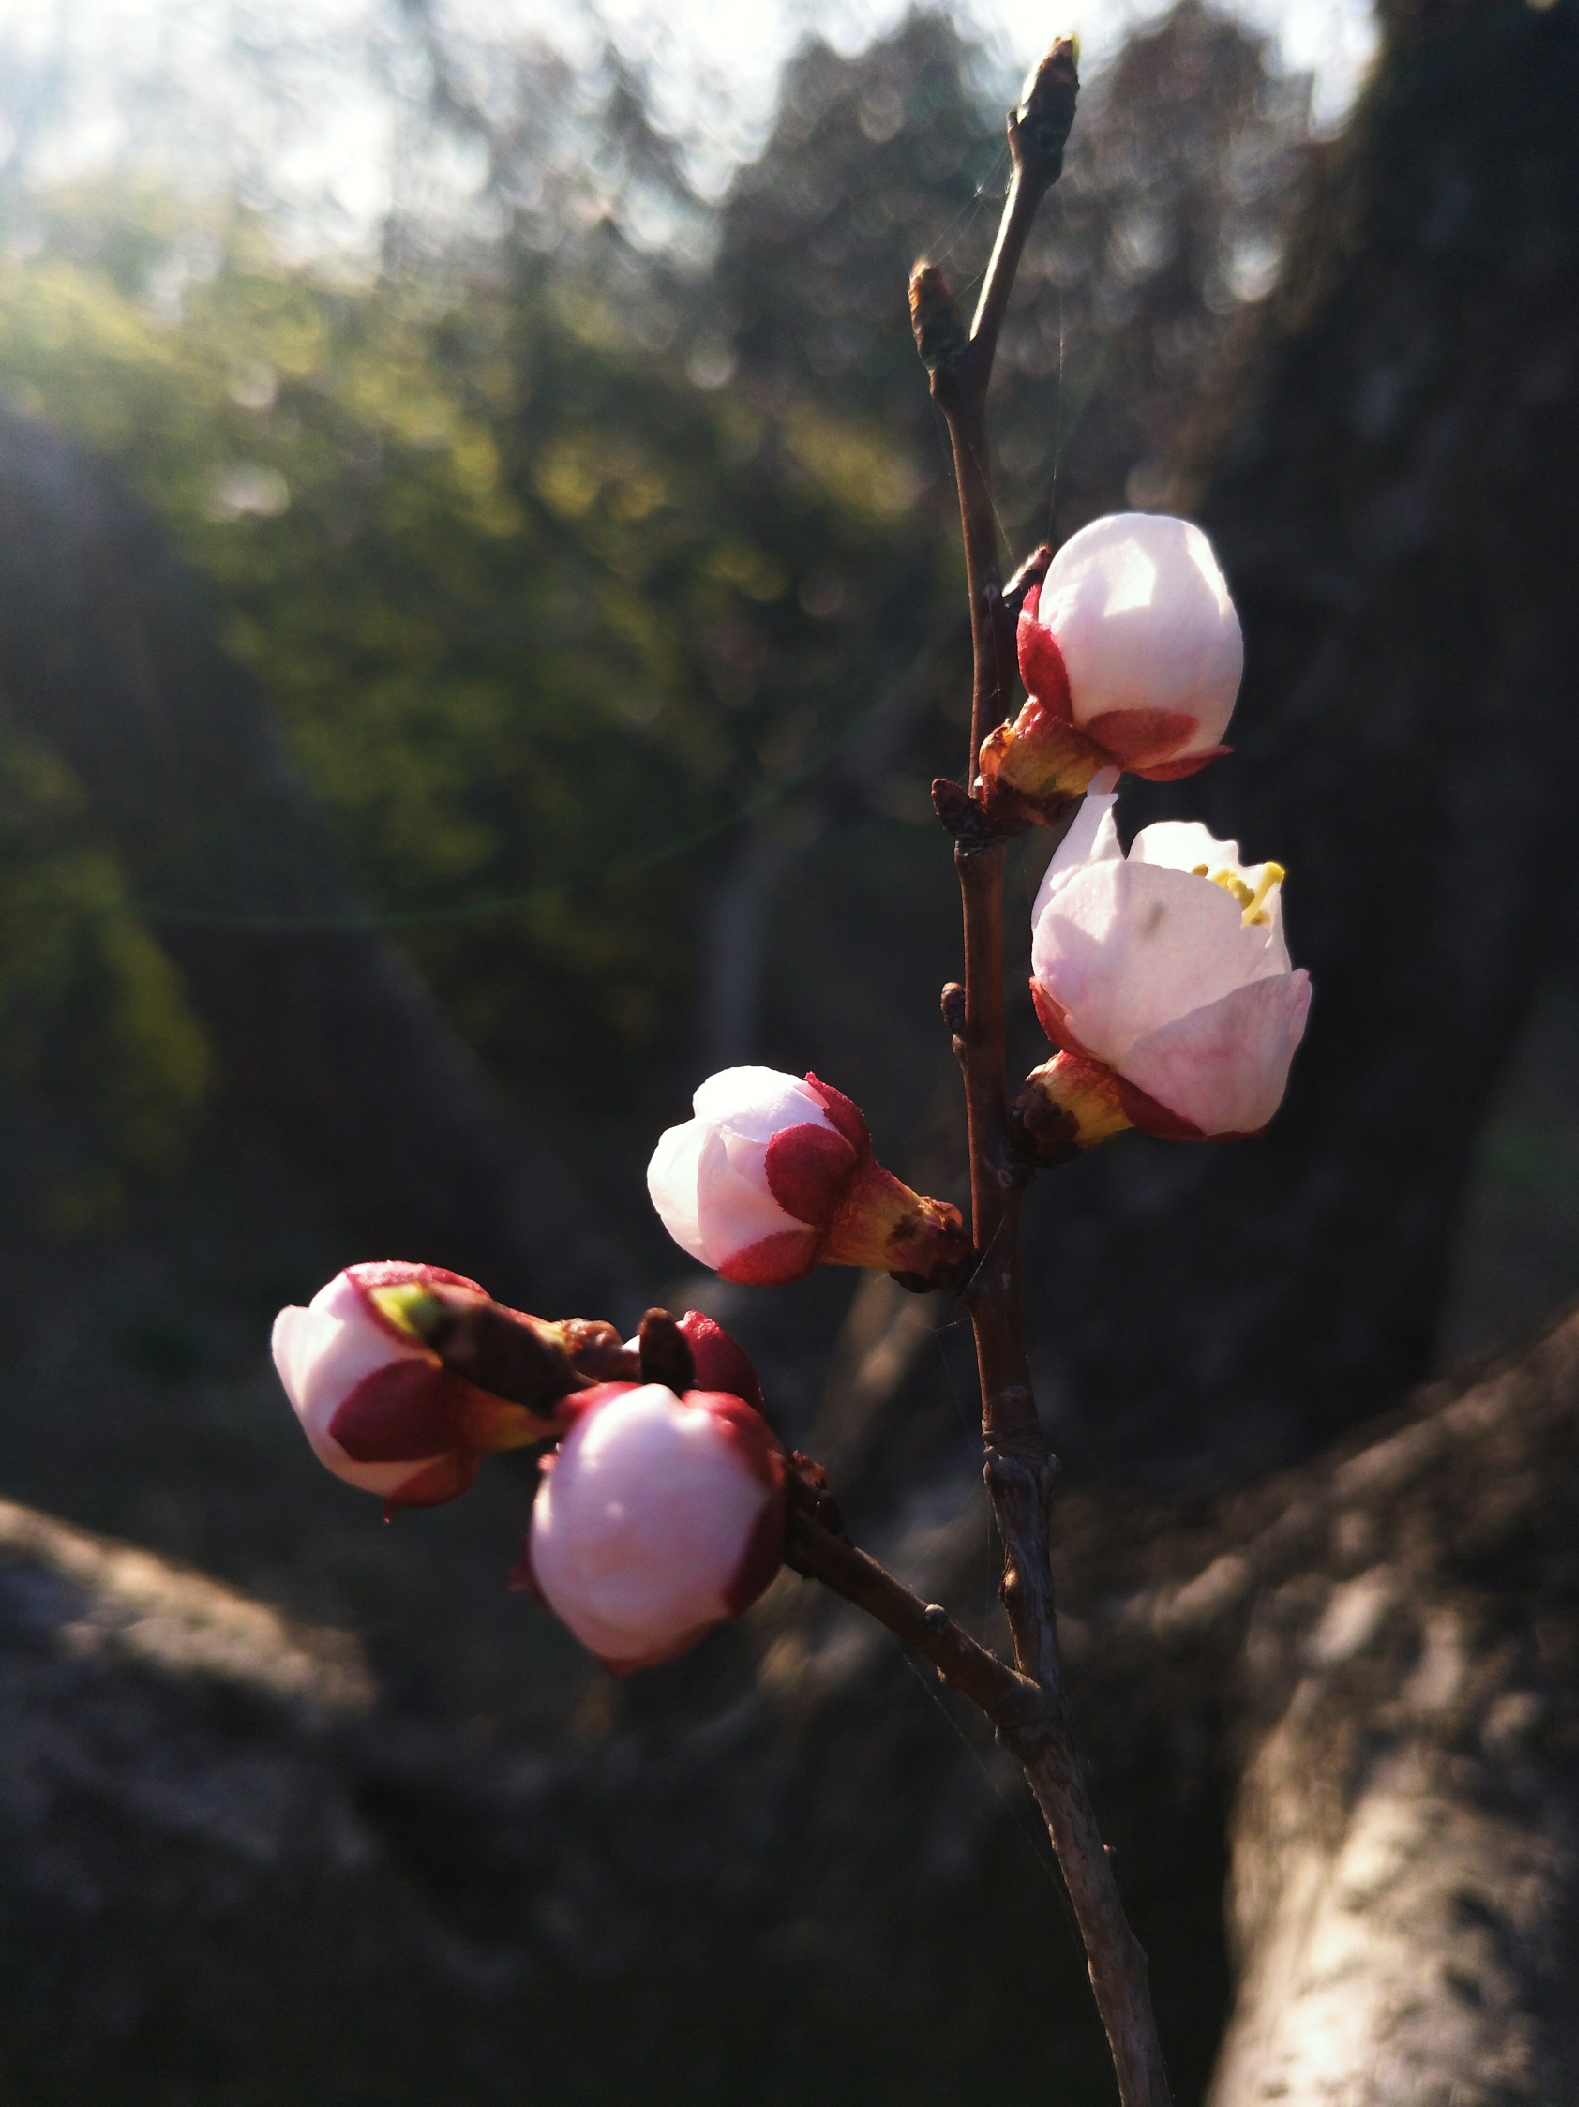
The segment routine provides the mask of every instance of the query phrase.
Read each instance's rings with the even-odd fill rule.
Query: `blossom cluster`
[[[1119,774],[1177,780],[1222,755],[1244,660],[1238,620],[1208,541],[1184,520],[1122,513],[1075,534],[1025,596],[1017,630],[1026,704],[983,742],[973,794],[987,828],[1063,827],[1032,907],[1032,1003],[1056,1053],[1028,1077],[1016,1105],[1027,1157],[1050,1163],[1132,1126],[1171,1140],[1257,1135],[1279,1106],[1310,1003],[1309,975],[1292,966],[1283,933],[1281,865],[1250,862],[1195,822],[1145,826],[1125,852],[1115,817]],[[432,1505],[465,1491],[488,1452],[535,1446],[541,1457],[530,1531],[515,1575],[610,1668],[623,1672],[669,1658],[761,1595],[783,1557],[794,1467],[769,1425],[756,1372],[738,1344],[707,1316],[653,1313],[630,1342],[605,1325],[541,1320],[493,1303],[473,1281],[433,1266],[388,1262],[352,1266],[274,1325],[275,1365],[315,1453],[334,1474],[396,1507]],[[694,1093],[692,1117],[661,1134],[647,1171],[651,1202],[676,1244],[723,1279],[751,1287],[791,1283],[824,1263],[883,1269],[916,1290],[964,1284],[976,1258],[955,1206],[912,1190],[878,1161],[864,1114],[819,1077],[740,1065],[711,1076]]]

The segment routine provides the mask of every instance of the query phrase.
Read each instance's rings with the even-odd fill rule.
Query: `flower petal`
[[[777,1500],[733,1426],[720,1424],[707,1397],[693,1393],[684,1403],[660,1385],[645,1385],[611,1398],[579,1419],[535,1497],[531,1538],[531,1571],[545,1600],[588,1648],[609,1664],[628,1669],[669,1656],[737,1609],[742,1568],[757,1549],[762,1513]]]
[[[1286,952],[1273,925],[1243,927],[1237,902],[1222,887],[1180,871],[1137,861],[1091,863],[1069,875],[1042,904],[1033,929],[1032,970],[1043,990],[1063,1012],[1077,1048],[1118,1068],[1135,1040],[1247,984],[1287,970]]]
[[[704,1264],[710,1263],[700,1229],[698,1192],[700,1159],[709,1131],[702,1121],[694,1119],[670,1128],[661,1135],[647,1170],[648,1190],[655,1209],[672,1239],[692,1257]]]
[[[735,1254],[769,1236],[803,1227],[772,1198],[766,1167],[767,1143],[742,1138],[728,1129],[708,1131],[701,1153],[698,1175],[698,1220],[707,1263],[720,1270]]]
[[[1179,757],[1217,747],[1232,712],[1242,671],[1243,650],[1237,617],[1209,543],[1200,530],[1179,518],[1125,512],[1094,521],[1059,549],[1042,585],[1037,613],[1055,637],[1070,684],[1074,723],[1082,728],[1106,713],[1137,710],[1178,711],[1196,719],[1195,729],[1180,745]]]
[[[1117,795],[1109,794],[1088,794],[1046,868],[1033,905],[1033,926],[1059,885],[1074,872],[1092,863],[1122,862],[1124,853],[1119,840],[1114,813]]]
[[[1282,1099],[1292,1058],[1303,1034],[1310,1000],[1310,976],[1303,969],[1264,978],[1194,1010],[1134,1043],[1122,1061],[1122,1075],[1175,1115],[1209,1136],[1255,1134],[1266,1126]]]
[[[779,1128],[808,1121],[830,1124],[825,1105],[805,1083],[793,1076],[758,1065],[744,1065],[718,1071],[694,1092],[693,1105],[696,1116],[706,1123],[724,1126],[748,1140],[765,1144]]]

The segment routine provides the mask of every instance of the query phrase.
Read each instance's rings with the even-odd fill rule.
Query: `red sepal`
[[[784,1478],[784,1460],[781,1446],[762,1415],[739,1396],[729,1393],[691,1390],[682,1401],[686,1406],[707,1410],[760,1484],[776,1492],[782,1489]]]
[[[1191,1122],[1185,1120],[1135,1085],[1116,1075],[1119,1100],[1125,1114],[1136,1128],[1158,1137],[1173,1140],[1201,1140],[1206,1138],[1202,1130]]]
[[[1058,1049],[1099,1065],[1106,1065],[1084,1047],[1074,1032],[1065,1007],[1034,978],[1030,981],[1030,992],[1038,1020],[1050,1042]]]
[[[767,1145],[764,1165],[769,1189],[779,1206],[795,1219],[820,1228],[834,1212],[858,1169],[859,1155],[842,1133],[809,1121],[778,1131]]]
[[[786,1515],[783,1501],[775,1499],[763,1508],[745,1549],[740,1565],[726,1595],[729,1616],[741,1616],[770,1586],[782,1563],[786,1528]]]
[[[756,1479],[771,1495],[749,1538],[725,1598],[730,1617],[741,1615],[767,1588],[781,1564],[786,1522],[784,1492],[786,1467],[782,1448],[762,1415],[736,1395],[690,1391],[683,1401],[688,1407],[706,1409]]]
[[[391,1521],[396,1510],[402,1506],[425,1507],[445,1503],[468,1490],[476,1475],[481,1459],[476,1453],[456,1453],[436,1460],[395,1489],[385,1500],[384,1521]]]
[[[1017,626],[1017,647],[1020,675],[1028,693],[1053,720],[1062,724],[1072,724],[1072,696],[1067,669],[1052,630],[1035,618],[1040,598],[1039,588],[1028,591]]]
[[[458,1420],[471,1386],[427,1360],[406,1358],[372,1371],[354,1386],[332,1416],[325,1431],[358,1464],[427,1459],[456,1445]]]
[[[1101,748],[1121,767],[1137,774],[1167,764],[1199,729],[1199,720],[1190,713],[1151,708],[1113,709],[1096,715],[1080,729]]]
[[[807,1085],[821,1100],[833,1125],[862,1159],[871,1152],[869,1128],[864,1116],[853,1100],[808,1072],[804,1079]]]
[[[1231,754],[1233,749],[1225,744],[1168,762],[1132,769],[1132,773],[1147,780],[1162,782],[1180,780],[1193,775],[1215,760]]]
[[[686,1311],[678,1326],[691,1348],[695,1369],[696,1388],[727,1393],[742,1398],[760,1412],[765,1409],[759,1377],[748,1355],[724,1328],[700,1311]]]
[[[815,1269],[820,1241],[816,1231],[809,1229],[777,1232],[744,1248],[716,1266],[715,1270],[721,1278],[743,1285],[782,1285],[802,1278]]]

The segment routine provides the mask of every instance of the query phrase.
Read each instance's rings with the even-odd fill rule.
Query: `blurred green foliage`
[[[360,883],[473,1043],[515,1088],[662,1099],[699,1059],[705,978],[747,969],[701,936],[764,834],[809,841],[854,820],[879,894],[898,901],[929,777],[957,769],[966,695],[940,639],[958,622],[958,580],[946,455],[909,342],[903,283],[915,253],[941,253],[965,295],[986,254],[1003,167],[1000,82],[942,18],[919,16],[853,62],[814,44],[790,65],[774,138],[715,213],[705,213],[647,120],[638,86],[617,71],[586,148],[600,203],[574,188],[546,235],[529,133],[446,100],[447,119],[486,134],[501,231],[436,249],[390,237],[384,267],[361,276],[285,261],[256,215],[122,184],[13,198],[14,238],[0,257],[0,389],[117,466],[210,583],[224,638],[278,711],[294,753],[333,815]],[[1066,525],[1120,498],[1130,460],[1069,458],[1047,333],[1079,322],[1083,401],[1097,396],[1102,331],[1143,328],[1172,348],[1158,382],[1174,418],[1222,338],[1219,255],[1235,199],[1201,200],[1225,136],[1272,137],[1259,46],[1186,1],[1152,50],[1153,100],[1199,104],[1188,168],[1156,170],[1142,81],[1126,85],[1128,162],[1101,146],[1101,94],[1088,98],[1090,145],[1070,168],[1073,222],[1030,262],[1026,314],[1006,348],[1004,419],[1022,433],[1006,484],[1036,539],[1063,470]],[[203,1054],[173,976],[48,758],[14,746],[0,779],[7,847],[0,883],[0,1014],[33,1020],[10,1034],[13,1069],[79,1077],[123,1160],[148,1160],[202,1100]],[[656,200],[707,242],[666,253],[627,238]],[[910,671],[910,698],[865,772],[839,768]],[[1120,195],[1150,215],[1148,246],[1119,251]],[[1173,287],[1148,310],[1119,297],[1126,273]],[[60,1036],[98,1049],[100,1080],[50,1051]],[[1185,198],[1193,264],[1166,231]],[[1140,418],[1152,454],[1164,417]]]

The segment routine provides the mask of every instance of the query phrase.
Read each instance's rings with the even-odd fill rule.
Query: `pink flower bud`
[[[681,1398],[661,1384],[607,1384],[575,1397],[576,1422],[556,1453],[544,1462],[521,1577],[608,1669],[622,1674],[669,1659],[690,1647],[716,1623],[741,1615],[771,1582],[781,1560],[785,1524],[782,1455],[764,1419],[738,1396],[694,1389]]]
[[[1232,713],[1242,671],[1243,649],[1238,620],[1210,544],[1198,528],[1177,518],[1128,512],[1099,519],[1071,538],[1056,555],[1041,585],[1026,592],[1018,628],[1020,670],[1030,699],[1014,722],[992,732],[981,753],[982,794],[987,804],[1026,819],[1050,821],[1109,766],[1161,781],[1189,775],[1228,749],[1219,744]]]
[[[1033,908],[1032,995],[1048,1038],[1079,1061],[1053,1063],[1034,1078],[1072,1113],[1088,1142],[1114,1129],[1101,1084],[1085,1064],[1110,1072],[1121,1112],[1137,1127],[1172,1138],[1223,1137],[1259,1133],[1278,1108],[1311,999],[1308,972],[1292,969],[1282,933],[1280,865],[1240,865],[1236,844],[1219,842],[1200,824],[1168,822],[1143,829],[1125,858],[1117,836],[1111,796],[1089,797],[1049,866]]]
[[[803,1081],[764,1067],[742,1066],[714,1074],[694,1093],[695,1118],[663,1133],[649,1166],[648,1181],[653,1204],[675,1242],[728,1280],[757,1285],[786,1283],[806,1275],[819,1263],[851,1264],[931,1279],[958,1264],[970,1248],[956,1208],[915,1194],[876,1162],[864,1116],[850,1100],[810,1074]]]
[[[339,1274],[304,1307],[287,1307],[276,1318],[271,1341],[276,1368],[315,1454],[337,1477],[386,1499],[386,1507],[437,1505],[468,1489],[484,1453],[544,1440],[561,1424],[493,1396],[450,1372],[401,1318],[401,1291],[432,1283],[481,1292],[473,1282],[439,1268],[388,1260],[354,1265]]]

